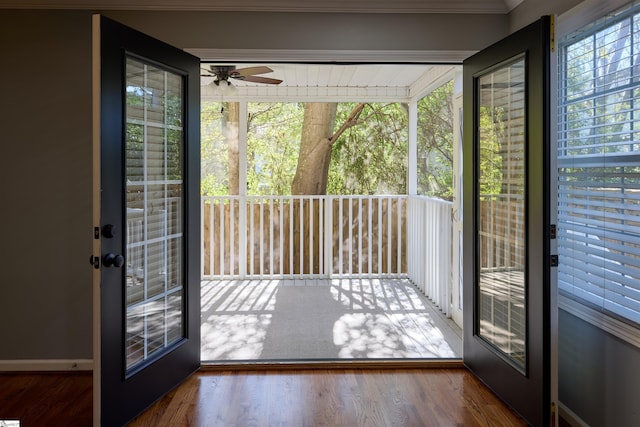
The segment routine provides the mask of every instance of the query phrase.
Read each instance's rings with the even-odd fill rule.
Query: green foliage
[[[499,108],[480,107],[479,156],[480,160],[479,173],[479,178],[480,194],[485,195],[496,195],[502,193],[503,177],[503,162],[501,142],[505,139],[505,124],[507,120],[503,115],[503,110]]]
[[[566,132],[562,148],[566,150],[561,155],[572,156],[590,156],[639,150],[638,138],[633,131],[635,119],[633,112],[634,101],[640,93],[634,86],[631,73],[637,60],[634,53],[637,49],[637,43],[631,35],[637,23],[638,14],[633,18],[623,19],[611,26],[577,40],[563,50],[563,70],[565,77],[566,102],[565,113]]]
[[[453,84],[452,80],[422,98],[418,103],[417,156],[417,163],[418,177],[417,190],[418,194],[450,200],[453,196]]]
[[[351,126],[334,142],[327,186],[327,194],[406,194],[408,135],[408,122],[407,105],[398,103],[372,103],[366,105],[355,123]],[[290,193],[297,162],[305,104],[297,103],[248,103],[247,160],[247,195],[286,195]],[[202,195],[228,195],[228,149],[225,144],[220,103],[202,103]],[[336,116],[335,130],[341,126],[358,103],[339,103]],[[450,194],[450,165],[449,172],[442,168],[449,176],[442,179]],[[445,130],[438,130],[439,134],[444,134]],[[447,94],[438,94],[444,99]]]
[[[201,106],[201,194],[206,196],[223,195],[229,194],[228,186],[229,182],[228,177],[228,148],[225,142],[222,129],[223,123],[222,104],[218,102],[203,102]]]
[[[302,123],[304,115],[304,104],[298,103],[248,103],[247,176],[247,194],[252,195],[287,195],[291,193],[291,186],[296,168],[300,143]]]
[[[334,142],[327,186],[327,194],[367,195],[374,194],[406,194],[408,123],[407,108],[405,104],[395,103],[372,103],[366,104],[355,125],[351,127]],[[339,103],[336,116],[336,128],[343,124],[358,103]]]

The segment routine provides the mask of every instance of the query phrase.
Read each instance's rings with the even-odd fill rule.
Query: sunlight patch
[[[405,345],[398,336],[393,325],[385,315],[365,313],[345,314],[334,324],[334,344],[339,347],[339,357],[344,358],[391,358],[407,352]]]
[[[243,314],[241,315],[211,315],[202,325],[202,336],[208,336],[207,340],[202,340],[201,360],[242,360],[259,358],[263,348],[267,330],[271,322],[272,314],[253,315]]]

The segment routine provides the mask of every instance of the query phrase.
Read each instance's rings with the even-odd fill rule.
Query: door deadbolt
[[[112,238],[116,236],[117,235],[118,227],[112,224],[107,224],[102,227],[102,236],[106,238]]]

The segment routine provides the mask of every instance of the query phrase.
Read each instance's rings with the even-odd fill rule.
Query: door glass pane
[[[525,58],[520,58],[491,71],[478,79],[478,110],[479,125],[477,166],[478,174],[478,251],[479,261],[477,326],[479,335],[497,349],[517,368],[524,371],[526,360],[525,342],[526,332],[525,268],[526,264],[525,199],[526,174],[525,165],[525,116]]]
[[[184,138],[183,120],[184,90],[182,77],[129,56],[127,64],[125,181],[126,185],[126,319],[126,368],[130,370],[184,338],[183,286],[183,178],[182,161]]]

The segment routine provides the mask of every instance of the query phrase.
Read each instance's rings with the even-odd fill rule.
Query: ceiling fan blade
[[[274,71],[270,68],[265,66],[255,66],[253,67],[249,67],[232,70],[229,71],[229,75],[235,78],[242,77],[246,77],[251,75],[268,73]]]
[[[237,79],[242,81],[258,83],[270,84],[274,84],[276,85],[282,83],[282,80],[278,79],[264,77],[256,76],[247,76],[245,77],[241,77]]]

